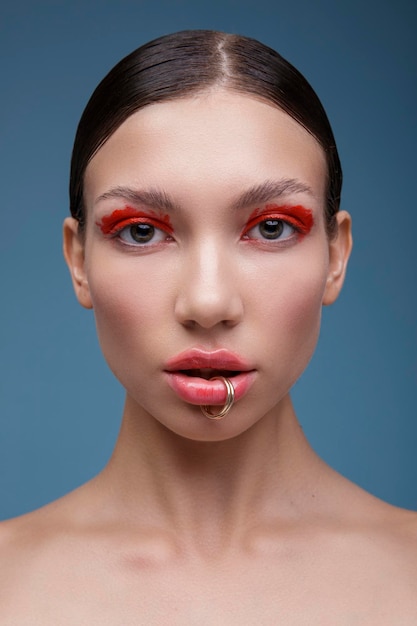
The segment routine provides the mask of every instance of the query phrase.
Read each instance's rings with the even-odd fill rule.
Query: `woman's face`
[[[149,415],[179,435],[198,440],[222,440],[239,434],[270,412],[279,411],[282,400],[307,365],[318,339],[322,303],[333,302],[340,288],[348,253],[346,215],[340,214],[343,236],[330,244],[325,233],[324,216],[326,165],[322,149],[313,137],[283,111],[246,96],[219,89],[196,97],[148,106],[126,120],[92,159],[86,171],[85,190],[87,225],[84,245],[76,235],[76,225],[69,217],[65,229],[65,248],[80,303],[94,308],[100,343],[109,365],[126,390],[130,406]],[[202,415],[199,404],[223,405],[226,393],[222,382],[207,380],[216,375],[227,375],[235,386],[236,402],[225,420],[213,422]]]

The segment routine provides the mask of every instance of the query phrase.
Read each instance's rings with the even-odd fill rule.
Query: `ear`
[[[323,299],[323,305],[329,305],[334,303],[338,296],[343,285],[348,261],[352,247],[351,222],[351,216],[345,211],[341,211],[336,214],[336,218],[338,223],[338,229],[336,237],[329,242],[329,266],[327,279]]]
[[[63,251],[65,259],[69,268],[75,293],[80,304],[84,307],[89,309],[93,308],[88,282],[85,269],[85,264],[84,243],[79,233],[79,225],[77,220],[71,217],[65,219],[63,227]]]

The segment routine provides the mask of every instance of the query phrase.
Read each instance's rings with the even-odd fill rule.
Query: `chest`
[[[13,588],[4,603],[2,624],[40,626],[82,624],[106,626],[146,624],[150,626],[163,624],[195,626],[286,624],[284,625],[334,626],[410,624],[417,623],[417,590],[408,579],[400,580],[388,565],[377,568],[357,559],[301,558],[271,558],[220,561],[209,566],[177,562],[159,563],[118,563],[110,562],[73,564],[57,563],[34,576],[27,572],[21,579],[19,588]]]

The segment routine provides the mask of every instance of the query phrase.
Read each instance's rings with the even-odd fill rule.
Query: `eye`
[[[281,219],[269,218],[271,219],[264,219],[244,233],[245,238],[252,239],[264,239],[271,240],[286,239],[292,236],[296,230],[293,226]]]
[[[149,223],[137,222],[123,228],[118,231],[117,236],[125,243],[129,245],[137,245],[150,243],[154,244],[159,243],[165,240],[172,240],[169,234],[163,230]]]

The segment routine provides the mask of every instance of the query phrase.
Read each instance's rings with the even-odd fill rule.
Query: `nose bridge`
[[[176,307],[178,317],[182,323],[195,323],[204,328],[209,328],[221,322],[233,325],[239,322],[243,311],[243,307],[238,288],[235,264],[227,246],[218,237],[206,237],[194,243],[185,257],[181,283],[179,289]]]

